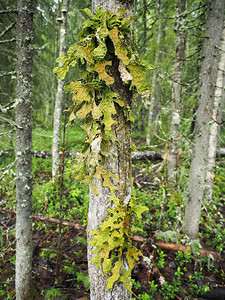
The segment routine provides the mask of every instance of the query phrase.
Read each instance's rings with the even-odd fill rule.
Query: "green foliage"
[[[86,184],[90,184],[97,195],[99,190],[92,184],[93,178],[103,181],[103,186],[110,188],[111,194],[109,201],[113,201],[115,205],[112,209],[108,209],[109,213],[106,219],[97,229],[92,232],[93,238],[91,244],[96,249],[92,252],[96,254],[92,260],[98,268],[102,266],[104,275],[109,273],[107,289],[111,289],[116,281],[123,282],[125,287],[131,292],[130,278],[132,270],[141,253],[132,244],[132,234],[137,230],[133,225],[133,220],[141,217],[142,212],[148,208],[135,204],[131,200],[128,205],[122,205],[116,195],[117,187],[111,182],[111,178],[118,182],[117,177],[107,170],[104,164],[105,158],[110,155],[109,148],[112,143],[118,142],[113,131],[117,122],[116,114],[121,110],[126,121],[131,121],[130,106],[131,97],[134,92],[141,93],[147,90],[145,76],[148,66],[142,62],[127,41],[131,32],[130,25],[134,17],[124,19],[126,12],[120,8],[117,13],[108,12],[97,8],[94,16],[89,9],[82,10],[89,16],[88,20],[84,22],[83,29],[80,34],[80,41],[70,47],[66,56],[61,56],[56,61],[62,65],[53,69],[60,80],[64,79],[69,69],[79,65],[83,71],[82,76],[78,81],[70,83],[65,89],[73,94],[73,104],[69,109],[70,113],[69,124],[77,117],[84,120],[83,128],[87,136],[83,150],[75,170],[78,179]],[[129,90],[129,99],[120,99],[118,94],[111,87],[116,84],[125,87]],[[119,83],[115,81],[115,66],[120,75]],[[83,177],[89,168],[89,176]]]
[[[62,294],[60,290],[61,289],[52,288],[48,290],[47,289],[45,296],[46,300],[52,300],[59,297],[62,297]],[[60,298],[62,299],[64,298]]]
[[[192,260],[192,253],[190,252],[184,251],[186,252],[179,251],[177,252],[176,261],[178,261],[180,265],[181,266],[186,265],[186,264],[191,262]]]
[[[78,282],[81,282],[84,286],[86,290],[89,290],[90,286],[89,280],[89,276],[84,274],[81,272],[76,272],[76,277]]]
[[[77,238],[76,239],[76,240],[78,244],[83,246],[86,247],[87,245],[87,240],[83,237],[79,237]]]
[[[65,167],[65,171],[63,183],[63,187],[64,191],[62,194],[61,212],[60,209],[60,185],[51,181],[43,182],[43,176],[41,179],[41,183],[38,177],[33,188],[33,209],[35,213],[40,213],[44,211],[47,216],[55,218],[55,217],[59,217],[60,213],[62,218],[72,222],[76,219],[79,219],[82,223],[86,224],[87,220],[88,200],[88,188],[74,179],[73,170],[70,168]]]
[[[165,254],[161,249],[157,249],[158,259],[157,258],[158,262],[157,260],[157,266],[159,269],[163,269],[164,267],[165,259],[166,255]]]

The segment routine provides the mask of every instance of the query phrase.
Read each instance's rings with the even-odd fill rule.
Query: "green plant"
[[[176,256],[175,260],[179,262],[180,266],[186,265],[186,264],[191,262],[192,260],[191,255],[192,257],[192,253],[187,251],[181,252],[183,251],[178,251]]]
[[[90,286],[89,279],[88,275],[86,275],[81,272],[76,272],[76,277],[78,282],[81,282],[84,286],[86,290],[89,290]]]
[[[131,279],[132,285],[134,289],[139,290],[142,286],[140,282],[135,280],[136,279]]]
[[[77,239],[76,237],[76,240],[78,244],[83,246],[86,247],[87,246],[87,242],[86,238],[82,237],[78,237]]]
[[[56,253],[52,251],[54,250],[50,249],[45,249],[41,252],[40,256],[44,259],[49,260],[47,259],[52,259],[56,257]]]
[[[52,300],[56,298],[61,297],[62,300],[63,298],[62,299],[62,294],[60,290],[60,289],[55,288],[51,288],[47,290],[45,296],[46,300]]]
[[[194,274],[189,276],[188,280],[190,284],[190,289],[193,295],[199,294],[199,295],[203,294],[211,289],[209,287],[205,285],[201,286],[198,286],[196,282],[202,280],[204,276],[202,273],[202,269],[203,271],[202,267],[198,272],[196,271],[195,270]]]
[[[172,299],[176,298],[175,297],[175,293],[180,289],[177,286],[176,282],[173,282],[173,284],[169,284],[166,280],[166,283],[165,281],[162,287],[162,291],[163,299],[167,300]]]
[[[180,267],[178,267],[176,272],[174,273],[177,277],[176,283],[179,287],[181,284],[181,277],[185,274],[181,271]]]
[[[64,266],[64,270],[69,274],[72,275],[76,275],[77,271],[76,272],[75,262],[73,262],[73,263],[67,266],[68,265]]]
[[[159,269],[163,269],[164,267],[165,259],[166,255],[161,249],[157,249],[157,266]]]

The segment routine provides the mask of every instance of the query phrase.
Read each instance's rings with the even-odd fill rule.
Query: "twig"
[[[10,10],[4,10],[0,11],[0,14],[4,14],[13,13],[17,13],[17,10],[16,9],[12,9]]]
[[[12,22],[0,35],[0,39],[1,38],[10,30],[16,25],[17,21]]]
[[[0,41],[0,45],[1,44],[7,43],[16,42],[16,39],[14,38],[6,40],[4,40]]]

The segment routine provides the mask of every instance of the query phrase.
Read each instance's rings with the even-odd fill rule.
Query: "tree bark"
[[[147,130],[146,143],[149,147],[150,143],[151,137],[151,131],[153,131],[149,128],[152,126],[153,122],[153,114],[154,108],[156,104],[156,92],[157,88],[156,87],[157,79],[159,72],[158,68],[160,55],[159,56],[159,51],[158,49],[156,50],[154,66],[157,68],[153,70],[152,86],[150,102],[150,107],[148,115],[148,126]],[[159,45],[161,39],[162,31],[162,22],[161,20],[162,16],[163,0],[159,0],[159,4],[158,21],[159,21],[157,39],[157,45]]]
[[[211,2],[210,8],[206,23],[206,31],[203,46],[203,57],[204,57],[201,69],[201,85],[199,93],[200,97],[199,98],[196,116],[196,121],[195,134],[193,142],[193,155],[190,170],[189,195],[189,200],[186,204],[184,226],[184,232],[189,235],[191,239],[196,239],[198,235],[202,201],[203,202],[206,179],[206,168],[208,161],[209,137],[209,129],[212,113],[216,82],[220,55],[219,50],[223,26],[224,14],[224,0],[216,0]]]
[[[131,163],[130,140],[130,126],[120,107],[117,110],[117,123],[113,130],[119,143],[113,142],[109,150],[110,154],[106,160],[105,166],[108,170],[119,178],[119,182],[114,184],[118,187],[118,198],[120,199],[120,203],[128,204],[131,197]],[[93,248],[88,244],[88,263],[90,283],[90,294],[92,300],[109,300],[113,299],[118,300],[127,300],[131,299],[131,295],[124,287],[123,283],[115,283],[112,289],[107,291],[107,275],[104,275],[101,268],[99,270],[91,261],[93,254],[92,252]],[[99,224],[104,221],[108,213],[107,208],[112,207],[112,204],[107,200],[110,198],[111,194],[108,188],[103,186],[103,182],[96,179],[93,182],[97,187],[99,195],[96,195],[90,186],[90,195],[87,231],[88,243],[92,238],[90,234],[91,231],[98,228]],[[112,86],[112,90],[117,94],[119,99],[123,100],[126,104],[131,102],[131,94],[128,88],[123,84],[118,71],[118,61],[116,58],[112,67],[112,71],[115,83]],[[116,12],[118,8],[124,8],[129,16],[132,14],[132,1],[119,1],[115,0],[111,1],[107,0],[108,1],[92,0],[92,8],[93,13],[98,5],[101,8],[112,12]]]
[[[16,98],[16,185],[17,216],[16,221],[16,277],[15,281],[16,291],[16,300],[29,299],[35,299],[32,295],[32,286],[31,282],[32,276],[32,253],[33,249],[32,242],[32,151],[32,94],[32,50],[33,28],[33,0],[17,0],[18,15],[17,26],[17,75]]]
[[[60,143],[60,136],[61,122],[62,108],[64,92],[63,90],[64,82],[63,80],[58,80],[58,85],[55,103],[54,120],[53,130],[52,155],[52,177],[54,182],[55,176],[56,176],[59,169],[60,163],[59,147]],[[60,35],[60,50],[59,55],[65,55],[66,53],[66,25],[68,8],[69,4],[69,0],[63,0],[62,8],[61,13],[62,11],[60,22],[61,22]]]
[[[171,137],[169,143],[169,154],[167,166],[167,175],[169,184],[171,188],[176,188],[177,178],[178,154],[179,139],[180,117],[180,109],[182,94],[182,85],[183,69],[185,53],[185,39],[184,24],[185,20],[184,13],[186,9],[187,5],[187,1],[179,0],[178,3],[176,21],[175,26],[175,30],[177,34],[175,56],[174,72],[173,91],[173,105],[171,125]]]
[[[206,172],[206,189],[205,193],[208,204],[212,201],[212,189],[214,178],[214,170],[216,155],[219,124],[221,113],[222,100],[224,99],[225,94],[224,90],[225,82],[225,75],[224,77],[225,69],[225,22],[224,24],[221,45],[220,47],[221,55],[218,69],[216,85],[214,100],[214,105],[212,114],[211,119],[209,142],[208,155],[208,162]]]

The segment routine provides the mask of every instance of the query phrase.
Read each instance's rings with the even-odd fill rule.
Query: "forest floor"
[[[179,247],[177,243],[169,238],[160,242],[156,235],[155,229],[148,225],[148,221],[146,219],[144,236],[134,236],[134,244],[142,251],[143,255],[133,271],[133,299],[140,299],[145,300],[154,299],[158,300],[171,299],[225,299],[225,259],[211,247],[207,246],[207,240],[204,233],[204,228],[201,228],[200,244],[205,251],[200,256],[198,249],[191,252],[188,246]],[[90,299],[89,291],[85,226],[79,223],[78,219],[72,224],[62,225],[55,223],[54,219],[38,220],[37,217],[34,221],[33,250],[33,284],[38,293],[37,299],[81,299],[79,300]],[[16,218],[13,210],[5,210],[0,210],[0,223],[2,230],[2,236],[0,240],[0,292],[0,299],[15,299],[14,275],[15,265],[15,224]],[[149,189],[154,175],[143,172],[143,167],[135,167],[134,180],[134,185],[140,189]],[[218,207],[221,215],[225,218],[225,204]],[[154,216],[155,212],[150,209],[151,223],[158,222]],[[225,199],[221,199],[221,203],[225,203]],[[208,293],[206,287],[211,288]]]

